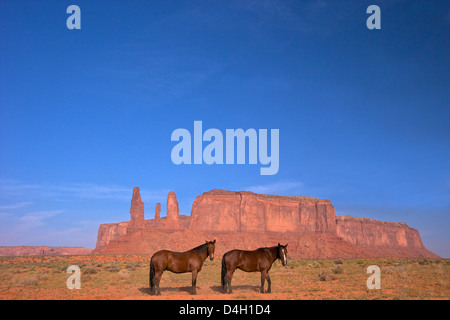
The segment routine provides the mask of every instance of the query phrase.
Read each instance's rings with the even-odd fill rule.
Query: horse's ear
[[[215,240],[211,243],[215,244],[216,243],[216,239],[213,239]]]
[[[278,243],[278,247],[280,247],[280,243]]]
[[[288,246],[288,242],[285,246],[286,248]]]

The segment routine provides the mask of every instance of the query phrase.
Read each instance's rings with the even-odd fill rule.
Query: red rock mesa
[[[61,247],[39,246],[2,246],[0,249],[0,256],[39,256],[62,255],[87,255],[91,253],[93,249],[86,248],[82,247]]]
[[[176,196],[174,192],[168,193],[166,217],[159,217],[160,205],[156,204],[155,219],[144,219],[144,205],[139,194],[139,188],[134,188],[131,207],[131,220],[126,222],[103,224],[99,227],[97,243],[94,253],[142,253],[151,254],[158,250],[165,249],[180,251],[187,250],[207,240],[217,239],[216,254],[220,255],[227,251],[235,248],[244,249],[254,249],[259,247],[276,245],[278,242],[289,243],[289,256],[293,258],[315,259],[320,258],[389,257],[418,257],[437,258],[438,256],[426,249],[423,244],[418,231],[410,227],[405,223],[395,223],[335,214],[335,210],[330,201],[309,197],[293,196],[266,195],[243,191],[237,192],[221,190],[213,190],[204,193],[195,199],[190,216],[180,215]]]

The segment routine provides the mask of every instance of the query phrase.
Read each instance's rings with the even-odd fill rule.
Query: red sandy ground
[[[184,299],[188,300],[195,299],[353,299],[450,299],[450,261],[443,259],[434,260],[382,259],[322,260],[290,260],[285,268],[277,261],[270,272],[272,280],[272,294],[259,294],[260,277],[259,273],[247,273],[237,270],[233,278],[233,295],[221,293],[220,281],[221,257],[217,257],[214,261],[207,260],[198,276],[196,297],[190,294],[191,275],[165,272],[161,281],[161,296],[157,297],[149,295],[148,280],[148,255],[88,255],[84,256],[5,257],[0,257],[0,299],[56,299],[60,300],[75,299]],[[366,286],[367,277],[366,268],[374,264],[381,267],[382,290],[369,290]],[[66,272],[68,266],[74,264],[81,267],[81,290],[69,290],[66,285],[66,281],[69,276]]]

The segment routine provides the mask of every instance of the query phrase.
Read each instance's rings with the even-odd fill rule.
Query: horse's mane
[[[203,244],[196,247],[190,250],[194,250],[200,253],[202,253],[206,248],[207,250],[207,243],[203,243]]]
[[[275,250],[275,253],[277,258],[281,258],[278,253],[278,246],[273,246],[271,247],[261,247],[255,250],[255,251],[264,250]]]
[[[261,247],[255,250],[261,250],[270,249],[279,248],[277,246],[274,246],[270,247]]]

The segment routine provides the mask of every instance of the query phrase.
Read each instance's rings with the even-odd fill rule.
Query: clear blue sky
[[[189,215],[193,201],[197,195],[214,188],[289,195],[305,195],[331,200],[338,214],[348,214],[388,221],[402,221],[419,230],[427,248],[445,257],[450,257],[450,56],[450,3],[446,1],[331,1],[84,1],[35,1],[1,0],[0,5],[0,245],[41,245],[94,247],[99,223],[128,221],[132,187],[140,186],[147,218],[153,217],[156,202],[162,202],[164,216],[167,193],[175,190],[180,204],[180,213]],[[193,131],[194,120],[202,120],[204,129],[280,129],[280,168],[275,176],[260,176],[260,165],[174,165],[171,160],[171,133],[179,127]],[[66,9],[71,3],[81,7],[81,30],[68,30]],[[368,30],[366,9],[372,3],[381,7],[381,30]]]

